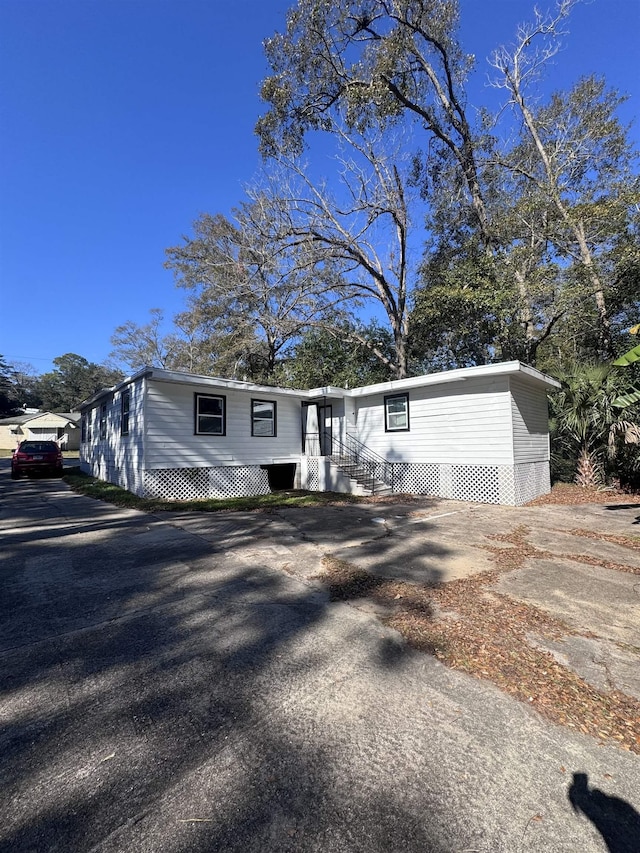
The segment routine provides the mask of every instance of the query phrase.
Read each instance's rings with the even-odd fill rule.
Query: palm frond
[[[640,345],[638,345],[612,362],[614,366],[620,366],[625,367],[640,361]]]
[[[640,401],[640,390],[634,388],[629,392],[621,395],[612,401],[612,405],[617,408],[626,408]]]

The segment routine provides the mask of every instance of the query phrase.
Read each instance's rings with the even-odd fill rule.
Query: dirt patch
[[[503,574],[523,566],[527,558],[548,556],[527,541],[527,527],[518,527],[509,534],[493,536],[486,547],[491,554],[496,569],[443,584],[428,586],[375,576],[353,564],[325,556],[320,578],[327,587],[332,600],[369,600],[387,609],[386,623],[401,633],[412,647],[434,655],[448,666],[491,681],[516,698],[527,703],[550,720],[640,754],[640,702],[618,691],[599,691],[555,659],[552,654],[532,644],[531,637],[555,642],[565,636],[596,636],[572,628],[563,621],[532,605],[517,601],[504,594],[488,588]]]

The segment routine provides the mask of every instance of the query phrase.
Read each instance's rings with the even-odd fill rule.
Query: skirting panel
[[[320,491],[319,457],[303,457],[300,467],[300,488],[310,491]]]
[[[212,498],[250,496],[270,493],[267,471],[258,466],[226,466],[191,469],[157,469],[144,471],[144,497],[177,500],[194,500]]]
[[[539,462],[508,466],[500,465],[492,466],[427,463],[394,463],[393,487],[396,493],[422,494],[452,499],[507,505],[520,505],[550,491],[549,462]]]
[[[542,495],[550,492],[551,488],[549,462],[544,462],[518,464],[514,466],[514,479],[515,505],[522,505]]]

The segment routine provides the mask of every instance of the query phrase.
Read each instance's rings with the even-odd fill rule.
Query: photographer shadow
[[[581,812],[593,823],[600,833],[610,853],[636,853],[640,848],[640,815],[633,806],[621,798],[610,796],[595,788],[589,788],[587,773],[573,773],[573,781],[567,794],[569,800],[575,812]]]

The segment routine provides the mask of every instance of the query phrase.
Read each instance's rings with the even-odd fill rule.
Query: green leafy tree
[[[415,146],[414,176],[429,207],[428,226],[434,238],[424,272],[420,310],[406,323],[423,322],[423,328],[410,332],[415,349],[422,339],[437,355],[448,346],[443,322],[438,335],[424,328],[442,303],[443,288],[452,292],[447,304],[460,339],[472,324],[477,333],[473,349],[484,358],[518,358],[534,364],[541,344],[556,345],[563,329],[593,323],[596,356],[608,355],[612,349],[612,317],[629,308],[629,250],[630,220],[639,197],[632,150],[626,132],[614,115],[622,100],[597,78],[588,78],[542,103],[536,84],[547,62],[558,53],[560,32],[576,0],[560,0],[554,12],[519,28],[514,48],[495,51],[496,84],[506,90],[514,119],[502,143],[496,117],[484,114],[479,122],[468,119],[465,86],[472,59],[465,55],[457,39],[459,6],[454,0],[379,0],[367,4],[346,0],[328,4],[318,0],[300,0],[288,15],[286,30],[266,43],[272,74],[264,81],[262,95],[269,109],[256,126],[264,154],[280,157],[284,151],[299,155],[310,132],[369,134],[374,129],[401,125],[412,132]],[[465,285],[463,275],[483,253],[490,260],[493,297],[487,287],[486,264]],[[522,129],[513,141],[514,125]],[[455,257],[446,247],[456,246]]]
[[[14,372],[5,360],[0,354],[0,417],[4,418],[13,416],[20,411],[20,401],[16,395],[15,378]]]
[[[462,356],[470,355],[463,339],[469,337],[480,359],[517,359],[552,369],[554,352],[566,357],[608,358],[614,346],[615,323],[624,323],[638,300],[638,246],[637,207],[640,196],[636,154],[616,114],[623,99],[600,79],[587,77],[568,90],[543,98],[538,84],[548,62],[558,51],[562,25],[574,4],[573,0],[562,0],[551,15],[536,14],[534,22],[519,27],[514,48],[496,50],[491,64],[499,73],[494,83],[508,92],[508,101],[497,117],[486,114],[476,136],[478,172],[492,239],[487,243],[485,226],[481,227],[469,199],[461,191],[459,170],[448,152],[422,164],[419,176],[429,201],[428,221],[432,236],[411,321],[415,341],[426,343],[428,353],[440,341],[458,337]],[[448,330],[437,309],[443,303],[453,326]]]
[[[354,327],[348,324],[339,328],[333,327],[329,329],[313,328],[307,330],[291,348],[279,366],[275,377],[278,385],[296,388],[313,388],[331,385],[341,387],[350,388],[387,381],[392,378],[392,372],[378,357],[373,350],[385,353],[391,362],[393,357],[393,341],[388,331],[374,322],[365,327]],[[360,340],[367,340],[371,346],[365,346]]]
[[[54,370],[41,375],[37,383],[37,392],[41,399],[43,409],[55,412],[67,412],[76,410],[80,403],[94,394],[102,388],[109,387],[122,379],[123,375],[120,371],[90,362],[83,357],[74,353],[68,353],[53,359]]]
[[[640,181],[631,166],[636,158],[625,129],[615,115],[623,100],[616,91],[607,90],[605,81],[592,76],[582,79],[568,92],[555,92],[546,104],[539,104],[535,87],[542,65],[557,53],[562,22],[569,14],[576,0],[560,0],[554,15],[537,12],[533,24],[520,26],[515,47],[496,51],[491,62],[499,74],[494,84],[505,87],[522,129],[520,140],[499,163],[513,175],[516,191],[520,184],[537,199],[539,208],[544,211],[544,230],[535,227],[535,236],[553,246],[555,257],[569,259],[574,268],[573,285],[579,284],[595,300],[600,356],[612,356],[611,313],[607,298],[607,278],[611,279],[611,256],[617,235],[624,231],[634,208],[640,200]]]

